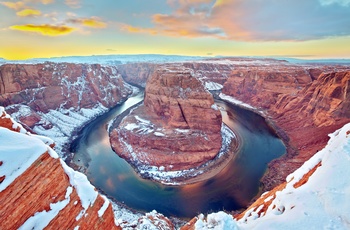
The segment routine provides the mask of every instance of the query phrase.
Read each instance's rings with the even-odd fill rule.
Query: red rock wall
[[[39,111],[46,112],[51,109],[55,110],[61,107],[66,108],[93,108],[98,102],[108,108],[114,106],[122,99],[131,93],[129,88],[124,85],[123,79],[119,76],[116,68],[112,67],[103,67],[99,65],[76,64],[60,63],[46,63],[33,65],[27,64],[7,64],[0,66],[0,106],[7,106],[13,104],[25,104],[31,107],[35,111]]]
[[[263,177],[262,182],[264,186],[264,190],[269,190],[284,181],[285,177],[299,167],[314,154],[325,146],[328,140],[328,134],[343,126],[346,123],[350,121],[349,108],[349,71],[343,71],[344,68],[336,72],[329,72],[332,67],[319,67],[325,72],[316,78],[314,74],[320,72],[315,70],[311,70],[301,76],[297,76],[303,71],[295,71],[297,77],[291,77],[287,78],[287,72],[281,73],[280,71],[276,72],[257,74],[258,82],[253,79],[251,72],[240,73],[238,77],[235,72],[228,80],[224,86],[223,92],[254,106],[265,109],[277,130],[283,138],[288,149],[288,154],[270,163],[268,173]],[[277,82],[275,89],[273,87],[276,80]],[[289,73],[292,76],[292,68]],[[283,79],[288,80],[283,83]],[[247,81],[251,83],[247,86]]]
[[[159,166],[164,166],[167,171],[188,169],[197,167],[214,158],[218,153],[221,147],[221,127],[222,121],[220,111],[213,108],[214,100],[211,94],[205,90],[203,85],[197,78],[193,77],[189,71],[175,66],[173,69],[166,68],[155,71],[153,75],[148,79],[145,94],[144,104],[133,110],[131,114],[124,118],[120,125],[111,130],[110,139],[113,148],[117,153],[135,166],[144,165]],[[140,125],[139,117],[151,123]],[[137,124],[137,128],[131,130],[126,127],[131,124]],[[184,129],[185,132],[176,131],[176,129]],[[163,134],[161,136],[157,135],[156,131]],[[144,126],[149,130],[145,131]]]

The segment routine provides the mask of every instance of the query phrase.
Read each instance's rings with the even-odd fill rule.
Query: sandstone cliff
[[[348,229],[350,216],[348,211],[350,207],[347,197],[350,195],[350,184],[348,178],[350,174],[349,164],[350,146],[350,122],[340,129],[334,132],[325,148],[318,152],[294,172],[287,177],[285,182],[265,193],[258,198],[253,204],[240,214],[234,216],[222,212],[209,214],[207,217],[201,215],[193,219],[187,224],[181,228],[182,230],[193,229],[290,229],[298,228],[303,229],[319,229],[323,228],[338,229]]]
[[[253,89],[259,93],[255,95],[250,94],[250,91],[241,91],[242,86],[233,86],[230,80],[225,84],[223,92],[233,94],[240,99],[261,108],[265,108],[275,126],[287,145],[288,149],[288,154],[280,158],[275,160],[270,164],[268,174],[265,175],[262,181],[265,189],[271,189],[278,184],[282,182],[287,175],[299,167],[319,150],[325,146],[328,140],[328,134],[339,128],[350,121],[349,106],[349,88],[350,76],[349,71],[333,72],[323,73],[311,82],[307,84],[301,89],[295,88],[289,93],[282,93],[277,90],[273,93],[279,92],[274,96],[270,95],[271,93],[265,88],[258,85],[253,85]],[[265,80],[265,84],[269,84]],[[255,99],[262,98],[259,100]]]
[[[323,65],[291,64],[287,62],[269,59],[228,58],[168,64],[168,66],[189,68],[196,77],[209,86],[215,82],[215,89],[220,89],[221,84],[223,93],[233,97],[255,107],[263,112],[287,146],[288,154],[280,159],[274,161],[270,164],[268,173],[263,180],[264,190],[271,189],[283,181],[285,177],[313,155],[317,151],[324,147],[328,139],[327,134],[344,125],[349,119],[348,78],[344,72],[349,70],[349,66],[333,65]],[[145,82],[155,70],[154,66],[150,67],[146,63],[123,67],[132,70],[124,71],[125,75],[132,72],[132,78],[134,82]],[[142,77],[137,79],[137,72],[142,69]]]
[[[221,114],[214,104],[213,98],[208,91],[205,90],[202,84],[199,80],[192,76],[188,70],[175,68],[171,69],[169,67],[155,72],[148,81],[145,92],[145,97],[144,104],[132,111],[119,125],[115,124],[114,128],[110,132],[110,139],[113,149],[121,156],[139,168],[143,165],[150,166],[155,166],[167,171],[172,171],[185,170],[197,167],[214,158],[218,153],[221,147]]]
[[[162,215],[154,212],[144,215],[134,214],[120,208],[116,205],[112,208],[110,201],[104,196],[100,195],[83,174],[76,172],[69,168],[47,144],[48,138],[32,135],[16,122],[0,107],[0,200],[1,204],[0,211],[0,229],[78,229],[128,229],[132,228],[141,229],[174,229],[173,224]],[[115,215],[120,217],[116,220]]]
[[[28,129],[34,132],[52,137],[57,144],[59,153],[78,128],[88,121],[124,100],[131,94],[132,88],[124,82],[118,71],[115,67],[108,67],[99,65],[59,63],[45,63],[41,64],[7,64],[0,66],[0,106],[5,106],[7,111],[17,120],[21,122]]]

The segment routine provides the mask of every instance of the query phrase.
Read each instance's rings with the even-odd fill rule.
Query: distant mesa
[[[212,95],[206,90],[201,82],[191,74],[190,70],[182,68],[178,68],[174,67],[170,69],[164,67],[154,72],[148,80],[146,85],[144,103],[131,111],[118,125],[116,121],[110,132],[110,139],[113,150],[130,163],[142,174],[145,170],[172,171],[178,171],[189,170],[204,164],[216,157],[221,147],[222,141],[221,131],[222,125],[222,117],[214,102]]]

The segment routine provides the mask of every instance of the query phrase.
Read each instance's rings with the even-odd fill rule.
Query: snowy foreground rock
[[[350,123],[330,135],[330,139],[326,147],[317,153],[300,168],[286,178],[286,182],[269,192],[264,193],[256,202],[243,213],[234,217],[223,212],[209,214],[205,219],[203,215],[198,216],[196,221],[192,220],[192,226],[185,226],[196,229],[350,229],[350,182],[349,178],[350,174]]]
[[[173,229],[172,223],[162,215],[154,211],[143,216],[139,214],[134,214],[115,204],[111,205],[110,201],[104,196],[99,194],[96,189],[92,186],[85,175],[70,168],[65,163],[49,145],[54,146],[50,139],[28,133],[21,125],[17,123],[0,106],[0,220],[0,229],[41,229],[45,228],[54,229],[158,229]]]

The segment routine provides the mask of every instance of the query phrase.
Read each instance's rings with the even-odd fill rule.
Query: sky
[[[0,1],[0,57],[13,60],[67,56],[78,56],[120,54],[168,54],[202,56],[264,56],[291,57],[309,59],[332,58],[350,58],[350,0],[99,0],[36,0]]]

